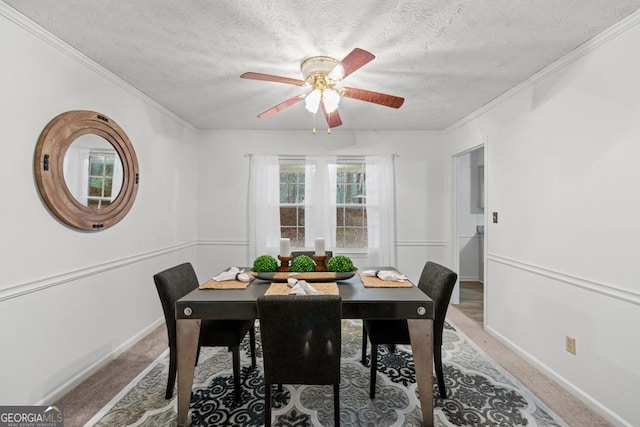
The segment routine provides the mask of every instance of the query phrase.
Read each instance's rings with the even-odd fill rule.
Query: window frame
[[[342,203],[338,202],[338,179],[336,175],[336,245],[335,249],[345,254],[364,254],[368,253],[368,231],[367,220],[366,185],[366,158],[363,156],[337,156],[336,167],[336,174],[339,174],[340,165],[348,165],[352,164],[361,165],[362,169],[360,173],[362,174],[363,178],[361,183],[364,199],[363,203]],[[298,187],[302,192],[301,198],[299,197],[297,202],[282,202],[282,193],[280,190],[279,210],[280,208],[280,223],[281,237],[290,237],[282,234],[282,208],[296,207],[296,226],[284,226],[288,228],[296,227],[300,231],[296,233],[298,238],[296,243],[292,238],[291,243],[292,249],[297,250],[305,249],[305,226],[304,221],[300,221],[300,217],[304,218],[304,212],[301,217],[300,208],[304,211],[305,207],[304,192],[305,188],[303,180],[303,185]],[[341,231],[345,232],[347,228],[360,228],[364,234],[364,246],[338,246],[339,239],[337,234]],[[306,178],[306,160],[304,156],[279,156],[280,171],[282,170],[282,166],[296,166],[302,168],[302,176]],[[353,226],[347,227],[346,222],[346,210],[350,208],[362,208],[362,221],[360,226]],[[344,220],[342,226],[338,225],[338,213],[341,208]],[[279,185],[283,185],[281,173],[279,171],[280,176]]]

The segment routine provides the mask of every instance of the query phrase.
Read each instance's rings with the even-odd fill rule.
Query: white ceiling
[[[343,125],[337,129],[396,130],[440,130],[449,127],[640,8],[640,0],[401,0],[357,1],[319,0],[187,0],[3,0],[12,7],[199,129],[310,129],[314,119],[301,102],[266,120],[255,115],[303,91],[301,87],[238,78],[245,70],[301,79],[299,62],[309,56],[326,55],[341,59],[355,47],[371,51],[377,58],[344,80],[344,85],[401,96],[406,101],[399,110],[346,98],[339,104]],[[316,126],[325,127],[324,118],[318,114]]]

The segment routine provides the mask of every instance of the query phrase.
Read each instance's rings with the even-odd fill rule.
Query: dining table
[[[395,287],[394,283],[380,287],[368,287],[359,273],[355,272],[351,277],[343,275],[335,281],[342,301],[342,319],[407,319],[416,374],[416,379],[424,426],[434,426],[433,407],[433,331],[434,302],[416,286]],[[244,289],[196,289],[183,297],[176,302],[177,344],[177,381],[178,385],[177,406],[177,426],[187,426],[201,321],[205,319],[257,319],[257,298],[266,294],[274,281],[272,277],[258,274]],[[363,267],[358,271],[398,271],[393,267]],[[292,296],[292,298],[304,298],[304,296]]]

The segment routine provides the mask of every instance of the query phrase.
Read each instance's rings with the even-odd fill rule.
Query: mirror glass
[[[96,209],[102,209],[110,205],[118,196],[123,186],[123,167],[119,155],[109,141],[95,134],[85,134],[74,140],[69,146],[64,156],[63,168],[64,180],[68,189],[75,199],[84,206]]]

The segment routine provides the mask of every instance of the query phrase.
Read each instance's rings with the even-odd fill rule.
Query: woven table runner
[[[212,279],[199,286],[199,289],[246,289],[251,282],[244,282],[237,280],[224,281],[218,282]]]
[[[365,276],[360,273],[358,273],[364,286],[364,287],[381,288],[394,288],[411,287],[415,286],[408,280],[403,281],[405,282],[401,282],[386,280],[388,281],[382,280],[376,276]]]
[[[310,285],[315,289],[322,292],[327,295],[339,295],[338,287],[336,282],[323,282],[321,283],[315,282]],[[271,295],[288,295],[288,293],[291,288],[287,283],[277,282],[273,282],[267,290],[264,295],[266,296]]]

